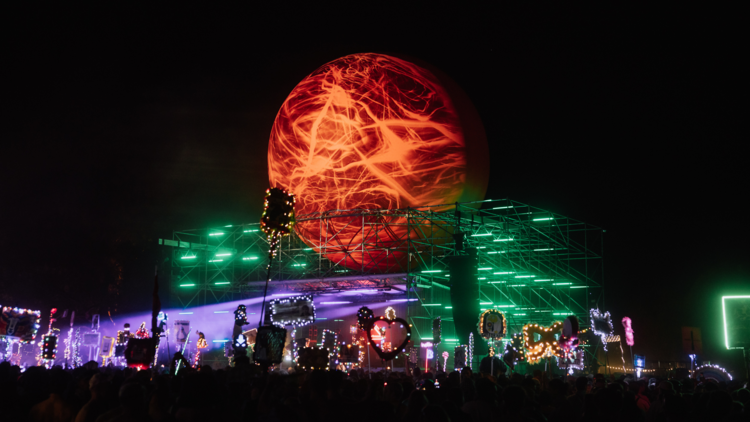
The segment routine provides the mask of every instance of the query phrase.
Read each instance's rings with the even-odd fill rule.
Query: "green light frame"
[[[726,314],[725,299],[750,299],[750,295],[745,295],[743,296],[722,296],[722,312],[724,328],[725,345],[728,350],[739,349],[744,349],[741,347],[729,347],[728,335],[727,326]]]

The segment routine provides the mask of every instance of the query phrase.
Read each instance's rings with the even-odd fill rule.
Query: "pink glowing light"
[[[634,332],[632,329],[632,322],[630,318],[629,317],[625,317],[622,319],[622,323],[625,329],[626,342],[628,346],[633,346],[634,344]]]

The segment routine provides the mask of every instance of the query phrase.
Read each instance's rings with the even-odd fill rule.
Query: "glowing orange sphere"
[[[346,56],[325,64],[299,83],[281,106],[273,126],[269,144],[268,158],[270,186],[291,190],[297,196],[296,215],[301,220],[307,215],[338,210],[371,209],[398,209],[481,200],[486,192],[488,171],[488,148],[479,117],[468,99],[456,85],[441,73],[402,59],[381,54],[364,53]],[[329,219],[327,224],[314,221],[299,221],[295,228],[308,245],[324,253],[333,261],[351,268],[387,272],[403,271],[403,256],[390,250],[396,245],[403,245],[407,235],[406,220],[400,227],[398,219],[389,219],[389,230],[383,230],[381,218],[370,218],[353,217]],[[410,231],[408,236],[416,238],[422,235]],[[364,241],[366,252],[361,253]]]

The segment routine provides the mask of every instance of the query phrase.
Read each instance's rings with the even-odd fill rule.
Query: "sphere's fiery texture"
[[[303,219],[305,215],[336,210],[367,209],[393,209],[451,203],[465,198],[467,171],[467,144],[459,115],[450,96],[433,73],[410,62],[386,55],[366,53],[347,56],[324,65],[297,85],[283,104],[275,120],[270,139],[268,157],[271,187],[284,187],[297,196],[296,215]],[[368,233],[368,221],[331,220],[333,227],[323,227],[317,222],[300,222],[296,227],[301,237],[311,246],[326,253],[328,258],[352,268],[389,271],[397,258],[369,254],[365,259],[361,251],[362,242],[386,247],[406,234],[396,232]]]

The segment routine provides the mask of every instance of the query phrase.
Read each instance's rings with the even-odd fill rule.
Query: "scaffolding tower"
[[[381,290],[384,298],[400,292],[408,304],[408,317],[420,339],[430,337],[433,318],[440,316],[444,322],[443,337],[450,339],[453,334],[448,260],[457,254],[477,254],[477,299],[482,309],[494,308],[505,312],[511,332],[519,332],[525,323],[547,324],[573,314],[588,322],[590,308],[603,305],[603,230],[598,227],[509,199],[402,209],[338,210],[298,216],[297,222],[321,227],[313,239],[301,229],[282,239],[277,256],[273,263],[269,293],[275,290],[296,293],[331,293],[360,289]],[[268,258],[268,242],[258,223],[201,229],[173,231],[173,239],[160,239],[159,243],[172,248],[170,293],[172,306],[182,308],[260,296],[264,288]],[[361,301],[376,302],[380,296],[365,295]],[[388,233],[389,242],[383,243],[383,233]],[[345,230],[349,234],[345,240],[340,237]],[[365,260],[373,261],[376,265],[364,265]]]

